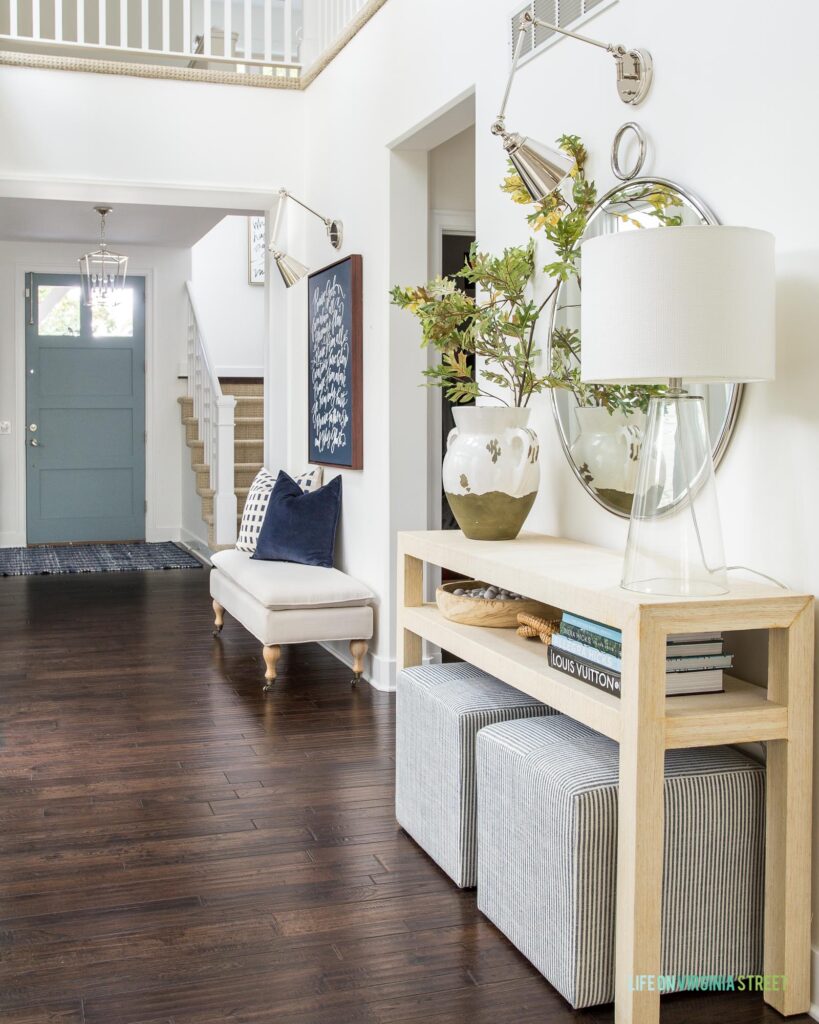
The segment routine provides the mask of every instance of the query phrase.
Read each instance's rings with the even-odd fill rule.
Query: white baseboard
[[[165,527],[151,526],[146,528],[146,532],[145,537],[147,542],[157,542],[178,541],[183,538],[179,527]]]
[[[811,949],[811,1005],[808,1012],[812,1019],[819,1021],[819,948],[812,946]]]
[[[175,539],[190,549],[191,553],[198,557],[209,566],[212,552],[205,540],[184,528],[179,531],[179,536]]]
[[[264,378],[264,370],[263,366],[225,366],[219,365],[216,369],[217,378]]]
[[[388,658],[369,652],[365,660],[365,668],[362,677],[376,689],[385,692],[394,692],[396,688],[396,662],[394,658]],[[352,670],[353,659],[349,653],[349,641],[327,641],[319,644]],[[424,664],[429,664],[440,660],[440,655],[424,656]]]
[[[26,546],[26,538],[25,533],[21,533],[17,531],[0,532],[0,547],[6,548],[9,547],[22,547]]]
[[[240,366],[226,366],[220,365],[216,367],[216,375],[220,378],[264,378],[264,370],[263,366],[244,365]],[[187,362],[178,364],[177,376],[181,379],[187,379],[188,373]]]

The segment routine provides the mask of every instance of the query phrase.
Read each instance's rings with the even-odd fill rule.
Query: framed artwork
[[[308,275],[308,449],[310,463],[361,470],[363,466],[362,405],[362,256],[352,255]]]
[[[248,282],[252,285],[263,285],[265,281],[265,216],[249,216],[248,221]]]

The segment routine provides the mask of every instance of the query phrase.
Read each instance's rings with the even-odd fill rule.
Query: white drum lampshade
[[[775,367],[775,289],[774,236],[758,229],[725,226],[695,226],[625,231],[592,239],[582,245],[581,347],[583,381],[611,384],[670,384],[669,394],[651,399],[643,443],[630,525],[622,585],[641,592],[683,596],[725,593],[728,586],[704,399],[685,393],[682,382],[747,382],[773,379]]]

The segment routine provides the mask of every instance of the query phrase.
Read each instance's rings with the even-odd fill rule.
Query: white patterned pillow
[[[257,474],[249,490],[244,508],[236,546],[237,550],[245,551],[251,553],[255,552],[258,539],[276,479],[276,475],[263,468]],[[303,492],[314,491],[321,486],[323,475],[323,467],[311,467],[293,478]]]

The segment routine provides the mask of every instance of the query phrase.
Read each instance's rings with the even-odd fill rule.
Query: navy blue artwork
[[[311,463],[357,469],[363,468],[362,423],[362,261],[360,256],[352,255],[310,275],[308,279],[308,369],[309,459]]]

